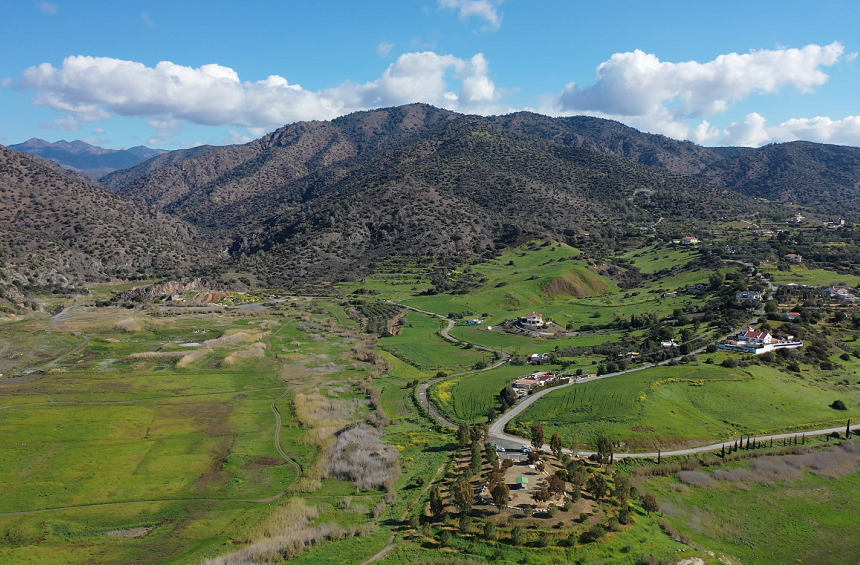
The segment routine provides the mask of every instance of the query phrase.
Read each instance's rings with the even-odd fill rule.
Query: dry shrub
[[[381,400],[381,391],[373,386],[371,379],[367,379],[358,386],[361,392],[369,396],[369,402],[373,411],[367,416],[367,422],[379,428],[390,426],[390,417],[384,411]]]
[[[668,487],[670,491],[685,494],[689,493],[689,489],[687,485],[675,483],[671,483]]]
[[[184,355],[176,364],[176,368],[184,368],[199,359],[211,352],[211,350],[207,349],[198,349]]]
[[[146,326],[143,320],[136,318],[126,318],[116,322],[113,326],[113,329],[127,333],[138,333],[144,331]]]
[[[763,475],[750,470],[742,469],[729,469],[727,470],[719,469],[713,471],[712,476],[715,480],[728,481],[739,483],[761,483],[771,485],[772,480]]]
[[[391,489],[400,475],[399,453],[395,447],[382,443],[379,432],[371,427],[363,426],[348,429],[339,434],[329,468],[330,476],[354,481],[358,489],[367,490],[382,486]]]
[[[301,443],[319,446],[320,453],[310,467],[306,469],[302,477],[290,490],[294,492],[306,493],[315,491],[321,486],[321,482],[327,473],[330,458],[336,442],[334,435],[349,425],[359,403],[350,400],[331,399],[315,392],[309,394],[297,393],[293,400],[293,410],[298,420],[307,431],[300,439]]]
[[[787,465],[786,458],[768,457],[760,457],[752,460],[750,463],[756,473],[765,478],[775,481],[793,482],[801,478],[803,472],[796,467]]]
[[[312,546],[325,541],[333,541],[367,535],[373,532],[375,527],[372,523],[357,527],[345,528],[332,524],[326,524],[311,526],[311,522],[317,518],[319,514],[316,508],[307,506],[302,498],[293,498],[278,508],[260,525],[248,531],[239,540],[250,545],[236,552],[205,561],[202,565],[256,565],[281,562],[293,558]]]
[[[716,482],[708,474],[698,471],[682,471],[678,473],[678,479],[684,484],[700,488],[711,488],[716,486]]]
[[[184,355],[176,364],[176,368],[184,368],[211,352],[218,347],[244,342],[253,341],[258,341],[269,335],[271,332],[246,332],[240,331],[209,340],[204,341],[199,349]],[[233,356],[228,356],[222,363],[229,365],[234,363],[243,358],[244,353],[238,352],[239,356],[229,361],[226,360]],[[260,348],[260,354],[254,353],[254,347],[247,350],[249,357],[258,357],[263,356]],[[262,344],[254,344],[258,347],[266,347]]]
[[[685,471],[695,471],[697,470],[702,466],[699,460],[693,457],[687,457],[681,464],[681,468]]]
[[[221,363],[223,366],[231,366],[245,359],[265,357],[265,349],[266,347],[264,343],[259,342],[254,344],[249,348],[232,353],[225,358]]]
[[[270,332],[249,332],[239,331],[234,333],[226,334],[220,337],[204,341],[201,345],[205,348],[214,348],[249,341],[257,341],[270,334]]]
[[[670,523],[666,520],[663,520],[660,525],[664,532],[677,542],[683,543],[688,545],[691,543],[691,539],[686,535],[682,533]]]
[[[860,466],[860,449],[852,443],[843,443],[839,448],[818,451],[800,455],[785,456],[785,462],[796,469],[803,470],[807,468],[813,469],[813,473],[820,476],[830,478],[838,478],[857,471]]]
[[[181,358],[187,355],[188,351],[173,351],[165,352],[161,351],[159,352],[146,352],[134,353],[127,356],[126,359],[160,359]]]
[[[384,365],[386,362],[380,353],[376,351],[367,343],[361,343],[353,347],[352,350],[356,359],[376,365]]]
[[[671,476],[676,474],[682,470],[681,465],[677,463],[664,463],[666,464],[657,465],[653,467],[644,467],[638,468],[634,471],[634,475],[640,478],[644,478],[656,476]]]

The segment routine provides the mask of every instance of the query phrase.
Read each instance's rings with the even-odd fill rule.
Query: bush
[[[516,546],[522,545],[523,541],[523,533],[521,528],[517,526],[512,529],[511,534],[511,543]]]
[[[737,368],[738,366],[738,362],[736,359],[732,358],[727,358],[720,364],[724,367],[729,368]]]
[[[836,400],[829,406],[832,408],[838,410],[847,410],[847,408],[844,403],[844,402],[840,400]]]
[[[469,515],[465,515],[460,518],[459,525],[459,530],[461,534],[466,534],[470,533],[472,524],[472,519]]]
[[[487,521],[484,526],[484,538],[487,540],[496,540],[497,536],[496,526],[494,522]]]
[[[365,490],[381,486],[391,487],[400,475],[399,453],[395,447],[380,442],[380,434],[377,430],[364,426],[344,430],[338,437],[329,467],[329,475],[335,477],[353,481],[358,489]]]
[[[549,544],[549,537],[547,533],[541,533],[538,539],[537,543],[537,547],[542,547],[540,548],[547,547]]]
[[[607,527],[608,531],[612,532],[616,532],[620,531],[621,527],[620,526],[620,520],[616,518],[612,518],[607,522]]]
[[[583,543],[589,543],[596,542],[606,534],[606,531],[604,527],[598,524],[596,524],[589,529],[585,532],[581,534],[580,539]]]
[[[443,528],[439,534],[439,541],[443,547],[447,547],[450,543],[451,539],[451,535],[448,530]]]
[[[629,509],[625,508],[619,512],[618,518],[618,522],[622,525],[626,525],[630,523],[631,515]]]
[[[564,545],[568,547],[575,547],[576,543],[576,534],[571,533],[565,541]]]

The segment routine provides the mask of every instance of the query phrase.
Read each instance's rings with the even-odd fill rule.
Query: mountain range
[[[801,204],[827,218],[860,219],[860,148],[797,142],[751,148],[711,148],[641,132],[613,121],[590,117],[552,118],[527,112],[491,117],[464,115],[422,104],[353,113],[334,120],[293,123],[247,144],[171,151],[99,178],[100,187],[56,174],[27,157],[26,165],[3,152],[12,170],[24,169],[31,205],[5,209],[0,225],[42,233],[89,257],[99,257],[100,263],[66,261],[64,267],[70,274],[78,264],[97,265],[80,271],[90,277],[125,272],[215,272],[227,268],[252,272],[266,284],[290,286],[306,282],[358,277],[391,257],[494,255],[500,248],[530,237],[551,236],[579,245],[612,248],[619,238],[662,220],[661,228],[681,233],[701,220],[723,218],[786,217],[793,211],[785,203]],[[81,192],[88,195],[99,214],[68,202],[56,213],[45,210],[46,201]],[[28,254],[34,249],[25,236],[11,246]],[[6,173],[6,190],[21,190],[13,173]],[[87,230],[98,221],[113,240]],[[132,247],[120,237],[119,224],[128,239],[150,243]],[[47,194],[39,207],[38,190]]]
[[[53,143],[37,138],[32,138],[24,143],[8,146],[11,150],[37,155],[55,162],[67,169],[80,172],[93,179],[97,179],[116,170],[131,168],[152,158],[168,152],[162,149],[153,149],[143,146],[138,146],[123,150],[110,149],[94,146],[79,140],[68,142],[64,140]]]
[[[209,250],[214,241],[211,237],[201,238],[200,230],[182,220],[141,203],[118,196],[93,183],[76,180],[41,163],[39,159],[0,146],[0,298],[11,284],[21,288],[32,286],[64,287],[70,284],[157,273],[191,274],[194,269],[212,262],[216,254]]]

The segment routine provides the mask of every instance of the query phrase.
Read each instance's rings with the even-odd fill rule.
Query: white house
[[[802,263],[802,255],[796,254],[787,254],[784,256],[787,261],[791,263],[800,264]]]
[[[695,237],[689,236],[682,238],[681,243],[685,245],[691,245],[698,244],[699,240]]]
[[[524,325],[534,327],[542,327],[544,324],[542,314],[536,312],[532,312],[526,316],[526,321],[525,319]]]
[[[468,326],[469,325],[479,325],[484,321],[481,319],[471,319],[467,321]]]
[[[797,312],[789,312],[785,314],[786,319],[790,321],[794,321],[799,319],[801,318],[801,314]]]
[[[831,287],[824,289],[823,294],[825,297],[830,298],[850,295],[848,289],[840,287],[831,286]]]
[[[767,344],[771,343],[774,340],[769,332],[756,330],[751,327],[747,327],[738,334],[738,341],[744,341],[752,343]]]
[[[762,293],[755,291],[743,291],[738,293],[736,297],[738,301],[742,302],[745,301],[760,301],[762,298]]]

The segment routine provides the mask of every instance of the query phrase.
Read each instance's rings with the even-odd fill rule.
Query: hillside
[[[126,276],[147,273],[183,273],[199,263],[205,264],[213,254],[208,253],[195,228],[178,219],[110,193],[93,184],[77,181],[41,165],[29,157],[0,146],[0,272],[0,282],[9,284],[16,280],[23,286],[49,286],[100,280],[113,276]]]
[[[812,206],[836,216],[860,217],[860,148],[812,143],[799,141],[788,143],[768,145],[758,149],[741,151],[715,163],[701,174],[702,178],[715,184],[743,193],[763,198]]]
[[[704,147],[638,131],[613,121],[589,117],[551,118],[526,112],[488,118],[458,114],[421,104],[354,113],[328,122],[292,123],[246,145],[198,148],[162,155],[136,167],[107,176],[101,181],[122,196],[139,200],[232,241],[228,248],[241,267],[258,273],[271,284],[320,279],[351,278],[367,271],[375,262],[395,256],[485,254],[523,238],[546,235],[580,245],[612,246],[616,236],[663,219],[662,229],[683,228],[689,221],[756,216],[785,217],[789,211],[778,202],[798,202],[812,206],[824,199],[849,218],[860,213],[854,180],[857,149],[806,143],[776,145],[758,149]],[[752,197],[777,201],[770,205]]]
[[[24,153],[37,155],[53,161],[66,168],[81,172],[93,179],[97,179],[115,170],[133,167],[147,160],[168,152],[161,149],[153,149],[143,146],[134,147],[124,150],[108,149],[91,145],[79,140],[68,142],[64,140],[52,143],[35,137],[23,143],[9,146],[9,149]]]
[[[201,155],[216,147],[208,145],[191,148],[171,151],[151,158],[135,166],[114,171],[99,178],[99,182],[109,190],[116,192],[123,186],[138,178],[158,169],[164,168]]]
[[[527,113],[491,118],[466,116],[420,104],[352,114],[329,122],[294,123],[245,145],[203,149],[161,156],[126,172],[118,172],[101,180],[120,195],[137,199],[232,240],[231,252],[243,268],[257,272],[272,285],[300,280],[349,278],[366,271],[376,261],[399,255],[433,255],[484,254],[523,238],[546,234],[580,243],[583,236],[594,242],[639,224],[709,218],[750,215],[751,210],[746,198],[691,176],[721,158],[706,148],[639,132],[615,122],[591,118],[554,119]]]
[[[400,255],[480,255],[533,235],[552,234],[578,242],[582,236],[593,240],[635,222],[652,223],[660,217],[713,219],[728,214],[746,214],[748,205],[742,197],[697,180],[582,148],[537,144],[488,131],[477,123],[447,124],[443,131],[396,150],[380,151],[374,159],[354,158],[277,188],[219,206],[201,191],[167,208],[193,223],[231,234],[235,242],[231,250],[234,256],[243,256],[242,265],[266,277],[271,284],[309,279],[352,277],[367,270],[373,262]]]

